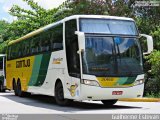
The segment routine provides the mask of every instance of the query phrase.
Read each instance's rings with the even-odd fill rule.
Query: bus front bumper
[[[106,100],[113,99],[128,98],[136,98],[141,97],[143,96],[144,84],[139,85],[130,87],[122,88],[103,88],[94,86],[84,85],[86,84],[81,84],[81,95],[79,100]]]

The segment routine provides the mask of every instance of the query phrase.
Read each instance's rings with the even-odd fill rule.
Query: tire
[[[114,99],[115,100],[102,100],[102,102],[105,106],[109,107],[114,105],[118,100]]]
[[[21,84],[20,79],[17,83],[17,93],[19,97],[24,97],[26,95],[25,92],[23,92],[21,88]]]
[[[67,99],[64,99],[64,94],[63,87],[61,82],[58,82],[55,87],[55,100],[57,104],[61,106],[65,106],[70,104],[71,100]]]
[[[15,81],[13,81],[13,88],[15,96],[18,96],[17,85]]]
[[[4,90],[3,85],[4,84],[0,83],[0,92],[5,92],[5,88]]]

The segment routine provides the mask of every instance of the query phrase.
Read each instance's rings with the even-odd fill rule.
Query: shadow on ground
[[[62,112],[67,112],[72,113],[80,111],[84,111],[101,110],[109,110],[126,109],[133,109],[137,108],[141,109],[141,107],[130,106],[120,105],[114,105],[110,107],[107,107],[100,103],[96,103],[80,102],[72,102],[72,104],[68,106],[62,107],[63,106],[58,106],[55,101],[54,97],[42,95],[33,95],[26,97],[22,98],[14,95],[15,94],[11,94],[11,92],[7,92],[3,94],[0,95],[6,98],[15,102],[30,106],[32,106],[42,108],[53,110],[59,111]]]

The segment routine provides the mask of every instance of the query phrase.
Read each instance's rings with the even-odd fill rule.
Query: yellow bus
[[[13,89],[16,95],[23,96],[29,93],[35,93],[54,96],[56,101],[60,105],[65,105],[74,100],[78,101],[89,100],[100,100],[106,106],[115,104],[118,99],[123,98],[134,98],[143,96],[144,82],[143,62],[142,58],[143,54],[141,48],[139,40],[140,35],[133,19],[124,17],[93,15],[76,15],[68,17],[55,23],[50,24],[44,27],[30,33],[16,40],[12,41],[8,44],[7,52],[6,73],[7,89]],[[152,36],[142,34],[147,38],[148,48],[148,54],[153,50],[153,45]]]

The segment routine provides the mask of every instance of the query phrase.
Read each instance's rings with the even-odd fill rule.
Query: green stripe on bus
[[[115,85],[119,84],[117,85],[128,85],[133,83],[136,79],[136,77],[121,77],[123,78],[119,78],[119,79],[115,84]]]
[[[41,64],[40,68],[39,73],[36,84],[34,85],[36,86],[40,86],[44,83],[47,73],[50,59],[51,53],[46,53],[48,54],[43,54],[42,61],[41,59]]]
[[[132,84],[136,79],[136,77],[128,77],[127,81],[123,84],[125,85]]]
[[[36,56],[35,57],[34,64],[33,65],[32,74],[30,79],[29,86],[34,86],[36,84],[39,73],[41,63],[42,59],[42,55],[38,55]]]
[[[120,85],[125,85],[123,84],[127,81],[128,77],[121,77],[123,78],[118,78],[120,79],[116,82],[118,83],[114,83]]]

